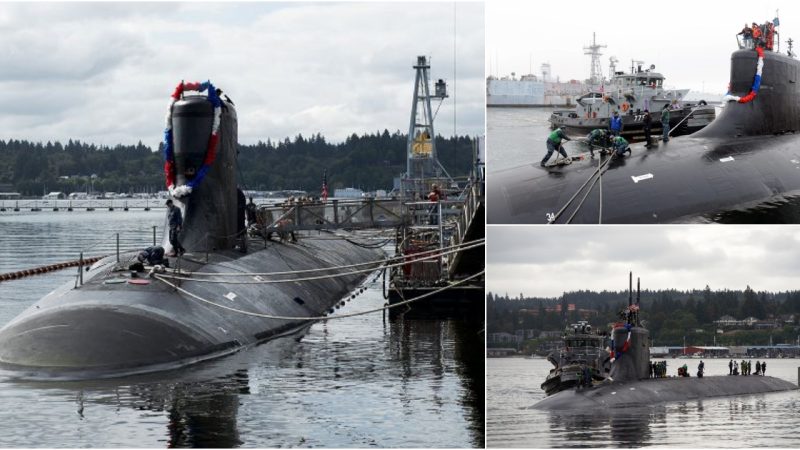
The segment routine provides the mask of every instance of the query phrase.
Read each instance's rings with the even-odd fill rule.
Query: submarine
[[[300,234],[296,243],[265,239],[243,251],[243,234],[237,220],[236,170],[238,121],[235,106],[226,95],[223,100],[212,83],[181,83],[174,92],[169,107],[165,137],[165,174],[174,202],[183,212],[184,224],[179,236],[186,254],[168,259],[170,268],[152,278],[129,270],[138,252],[108,256],[91,265],[76,278],[40,299],[0,329],[0,367],[24,378],[66,379],[89,379],[108,378],[173,369],[229,354],[259,343],[304,329],[339,306],[368,277],[368,270],[342,272],[342,266],[379,267],[383,252],[340,239],[304,239]],[[161,244],[169,251],[171,247],[166,236]]]
[[[758,48],[734,50],[731,60],[729,101],[714,121],[696,133],[671,139],[650,148],[637,144],[631,146],[632,154],[622,158],[590,158],[588,154],[574,155],[572,164],[541,168],[538,162],[489,174],[488,223],[664,223],[696,221],[700,217],[753,207],[768,202],[780,202],[800,193],[800,86],[799,81],[800,63],[793,57]]]
[[[640,293],[637,280],[637,294],[635,304],[632,299],[632,272],[630,276],[628,306],[620,315],[622,320],[614,325],[611,336],[612,340],[611,349],[614,356],[609,377],[590,387],[562,390],[539,401],[532,408],[544,410],[580,410],[584,411],[645,406],[661,403],[716,397],[759,394],[792,390],[797,390],[798,386],[788,381],[769,376],[750,375],[746,376],[717,376],[658,378],[650,378],[649,332],[639,320],[640,306]]]

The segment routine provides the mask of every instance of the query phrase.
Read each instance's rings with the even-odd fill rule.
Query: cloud
[[[727,1],[724,6],[718,3],[681,0],[670,2],[670,8],[604,8],[587,0],[571,1],[568,8],[557,2],[537,2],[495,1],[487,3],[487,50],[486,71],[495,75],[522,74],[532,71],[538,74],[541,63],[550,62],[553,74],[565,81],[572,79],[584,80],[589,77],[590,57],[583,54],[583,47],[591,43],[595,31],[597,43],[608,45],[602,50],[601,67],[607,76],[609,71],[609,56],[616,56],[619,60],[616,70],[630,70],[631,60],[643,60],[647,66],[655,64],[656,70],[664,75],[668,86],[701,90],[712,93],[725,93],[729,79],[730,54],[736,49],[735,36],[746,22],[772,20],[778,8],[782,17],[796,17],[800,12],[797,2],[786,0],[755,4],[744,0]],[[800,23],[784,20],[781,26],[781,51],[786,52],[788,37],[799,35]],[[531,22],[532,17],[547,18]]]
[[[410,111],[416,55],[429,55],[432,62],[431,77],[447,79],[458,95],[445,101],[437,118],[437,133],[453,134],[453,111],[457,110],[459,134],[482,135],[484,126],[483,45],[483,4],[476,3],[456,4],[457,80],[453,80],[453,3],[250,3],[111,3],[0,4],[0,48],[7,60],[0,68],[0,86],[11,101],[0,115],[0,139],[61,140],[74,139],[107,144],[143,142],[154,147],[159,143],[169,94],[180,80],[211,80],[237,103],[240,143],[321,132],[330,141],[339,141],[354,133],[406,129]]]
[[[796,281],[800,265],[800,230],[796,227],[752,226],[702,226],[613,226],[593,227],[507,226],[489,227],[487,238],[487,290],[500,293],[524,293],[531,296],[558,296],[563,292],[583,289],[604,290],[619,290],[626,286],[627,272],[632,270],[647,288],[701,289],[707,284],[716,289],[743,289],[747,284],[757,289],[773,290],[800,289]]]

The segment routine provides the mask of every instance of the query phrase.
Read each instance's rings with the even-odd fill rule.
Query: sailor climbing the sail
[[[568,157],[565,151],[561,145],[562,139],[567,141],[571,140],[566,136],[563,126],[553,131],[549,136],[546,143],[547,147],[547,153],[541,162],[541,166],[545,166],[545,165],[553,153],[556,151],[561,154],[564,158]]]

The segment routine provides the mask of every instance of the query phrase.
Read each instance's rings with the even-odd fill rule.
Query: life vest
[[[622,109],[622,111],[627,112],[630,106],[627,102],[625,103],[623,103],[621,107]]]
[[[561,134],[560,129],[556,129],[549,135],[548,140],[552,142],[556,145],[560,144],[562,138]]]

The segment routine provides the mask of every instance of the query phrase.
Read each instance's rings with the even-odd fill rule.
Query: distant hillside
[[[641,317],[658,345],[682,345],[684,335],[689,345],[710,345],[716,336],[716,343],[733,345],[767,343],[771,336],[774,343],[795,342],[799,332],[798,321],[800,317],[800,291],[775,292],[746,290],[722,290],[712,291],[708,286],[703,290],[684,291],[672,290],[642,290],[641,295]],[[582,318],[588,319],[591,324],[599,329],[607,329],[608,324],[618,320],[618,313],[628,304],[628,291],[614,292],[575,291],[566,293],[560,298],[514,297],[496,295],[491,292],[487,293],[487,333],[502,332],[513,333],[517,330],[525,329],[546,331],[562,330],[566,323],[573,323]],[[723,316],[728,316],[740,320],[752,317],[759,320],[759,324],[724,327],[714,323]],[[729,333],[735,328],[740,328],[746,332]],[[724,333],[716,332],[725,327]]]
[[[397,131],[393,133],[385,130],[374,134],[352,135],[342,143],[330,144],[319,134],[307,138],[301,135],[278,142],[266,141],[256,145],[239,145],[239,182],[249,189],[262,190],[298,189],[317,193],[321,186],[323,171],[327,168],[329,189],[344,187],[356,187],[367,190],[392,188],[392,179],[405,171],[406,135]],[[37,143],[17,140],[0,141],[0,184],[10,185],[24,196],[40,196],[44,191],[83,192],[92,186],[94,191],[137,192],[164,190],[163,154],[140,143],[130,146],[100,146],[71,140],[65,144],[58,142]],[[440,160],[452,177],[463,176],[469,173],[472,162],[472,141],[470,137],[444,138],[438,135],[436,142]]]

